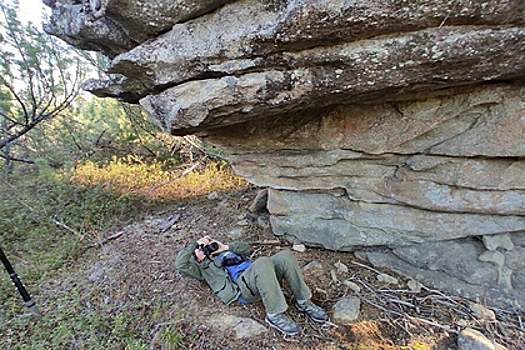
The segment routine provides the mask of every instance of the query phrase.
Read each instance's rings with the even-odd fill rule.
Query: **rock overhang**
[[[188,134],[231,123],[278,114],[288,110],[286,104],[297,104],[289,107],[293,111],[310,107],[303,100],[311,101],[312,106],[344,104],[366,99],[380,100],[393,91],[409,91],[413,87],[442,88],[447,86],[521,77],[525,75],[523,39],[525,18],[522,2],[514,0],[486,1],[437,1],[375,2],[335,1],[331,2],[297,1],[212,1],[196,2],[180,0],[168,5],[161,1],[146,2],[115,0],[56,5],[50,33],[68,38],[72,44],[93,49],[92,42],[115,48],[123,47],[119,55],[109,54],[113,59],[109,72],[123,77],[85,84],[85,88],[100,96],[113,96],[135,104],[145,97],[143,104],[154,119],[164,119],[156,113],[155,103],[163,105],[162,115],[170,109],[172,126],[161,123],[166,130],[178,134]],[[84,37],[80,28],[64,30],[55,22],[64,23],[64,7],[83,13],[85,26],[95,31],[100,20],[107,20],[122,30],[101,29],[98,40],[95,33]],[[238,97],[218,106],[215,96],[187,99],[195,90],[195,84],[202,92],[206,89]],[[127,27],[131,23],[150,35],[139,40]],[[148,8],[142,20],[132,9]],[[191,120],[193,114],[208,114],[206,118]],[[151,21],[158,24],[156,30],[146,30]],[[249,100],[254,91],[259,95],[257,101]],[[157,17],[169,17],[162,26]],[[243,107],[239,100],[247,105],[260,108]],[[281,96],[272,96],[281,89]],[[175,98],[186,103],[174,103]]]

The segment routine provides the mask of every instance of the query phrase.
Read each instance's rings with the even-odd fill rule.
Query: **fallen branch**
[[[248,244],[255,245],[268,245],[281,246],[285,246],[285,244],[282,244],[281,241],[277,240],[266,240],[262,241],[257,241],[251,242]]]
[[[198,166],[199,166],[201,161],[199,161],[196,163],[191,167],[182,172],[182,173],[174,178],[169,180],[169,181],[154,186],[148,191],[148,195],[150,195],[159,188],[167,185],[186,175],[191,172]]]
[[[414,322],[416,321],[418,322],[422,322],[427,324],[444,330],[450,333],[458,334],[460,333],[452,328],[453,327],[448,326],[444,326],[432,321],[421,318],[415,317],[413,317],[407,314],[404,315],[410,320]]]
[[[196,143],[187,136],[183,136],[184,140],[188,142],[191,145],[196,148],[200,151],[205,155],[210,157],[215,158],[226,161],[229,161],[228,158],[227,158],[223,156],[209,151],[205,149],[201,146]]]
[[[365,298],[364,301],[370,305],[381,310],[385,312],[390,313],[399,317],[407,319],[416,325],[421,326],[419,323],[422,323],[442,329],[450,333],[458,334],[459,332],[455,330],[449,326],[444,326],[432,321],[424,319],[419,317],[415,317],[411,316],[405,312],[400,312],[392,310],[377,304],[370,301]]]
[[[378,274],[382,274],[384,273],[380,271],[366,265],[359,263],[355,261],[352,261],[353,264],[367,269],[374,272]]]
[[[121,231],[119,232],[114,234],[107,237],[102,240],[95,243],[89,245],[88,248],[91,248],[97,246],[102,246],[102,245],[107,243],[112,240],[114,240],[126,233],[125,231]]]
[[[168,230],[180,219],[181,215],[177,213],[177,214],[172,215],[162,223],[163,224],[152,233],[154,234],[158,234],[166,232]]]

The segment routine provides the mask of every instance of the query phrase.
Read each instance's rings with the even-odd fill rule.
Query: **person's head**
[[[196,259],[199,263],[203,261],[205,258],[206,257],[204,253],[200,247],[199,247],[194,250],[194,255]]]

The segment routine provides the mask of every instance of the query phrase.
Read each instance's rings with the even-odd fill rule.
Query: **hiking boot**
[[[326,312],[320,307],[316,305],[310,300],[307,300],[302,302],[296,301],[295,304],[296,309],[307,314],[312,320],[319,323],[323,323],[328,320],[328,316]]]
[[[272,327],[287,335],[291,335],[292,336],[298,334],[300,330],[299,326],[293,321],[284,313],[279,314],[270,316],[268,314],[265,319],[266,323]]]

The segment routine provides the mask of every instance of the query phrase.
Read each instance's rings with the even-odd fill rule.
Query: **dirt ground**
[[[224,242],[233,241],[232,235],[242,233],[237,239],[253,242],[276,240],[269,228],[263,228],[255,221],[246,220],[246,214],[252,215],[248,210],[257,192],[257,188],[247,188],[239,191],[220,193],[217,199],[199,198],[184,202],[170,210],[124,228],[119,237],[91,249],[93,260],[85,274],[89,283],[107,286],[107,303],[111,304],[112,312],[135,305],[144,312],[141,328],[151,349],[183,348],[204,349],[373,349],[456,350],[456,333],[467,325],[485,333],[495,328],[469,313],[463,300],[432,289],[424,289],[418,293],[410,291],[406,284],[407,279],[392,272],[375,270],[352,254],[310,248],[303,252],[294,252],[302,267],[315,260],[323,267],[305,271],[306,280],[314,295],[313,300],[329,312],[336,302],[349,295],[355,295],[361,299],[361,310],[358,321],[321,327],[290,308],[289,315],[300,324],[303,330],[300,335],[293,337],[284,336],[273,329],[259,335],[243,339],[235,339],[235,331],[221,328],[208,321],[215,315],[228,315],[250,318],[264,325],[264,310],[261,303],[245,305],[237,303],[227,306],[221,303],[205,284],[182,275],[174,269],[175,256],[182,247],[204,235],[209,235]],[[254,244],[255,252],[254,257],[267,256],[284,249],[291,249],[291,242],[281,241],[279,245]],[[378,272],[385,272],[401,280],[398,286],[387,285],[376,280]],[[340,281],[351,280],[362,288],[358,295]],[[349,267],[348,273],[332,272],[337,261]],[[492,335],[501,335],[500,331],[494,330]],[[500,337],[497,341],[503,344],[505,339]],[[177,335],[170,338],[166,334]]]

